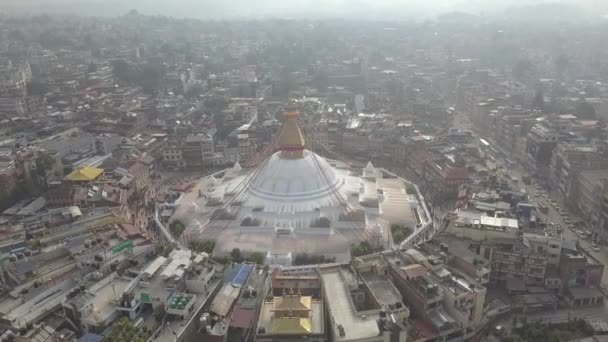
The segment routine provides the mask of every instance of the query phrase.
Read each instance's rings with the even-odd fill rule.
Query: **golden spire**
[[[279,138],[279,146],[281,153],[281,158],[296,159],[303,157],[304,147],[305,145],[303,136],[297,121],[299,116],[299,112],[296,104],[291,100],[289,104],[285,109],[283,116],[284,115],[285,120]]]

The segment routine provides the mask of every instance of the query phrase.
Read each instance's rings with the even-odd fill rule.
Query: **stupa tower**
[[[304,157],[305,143],[303,135],[298,123],[299,112],[296,103],[291,102],[286,108],[283,115],[285,119],[279,139],[280,158],[287,159],[299,159]]]

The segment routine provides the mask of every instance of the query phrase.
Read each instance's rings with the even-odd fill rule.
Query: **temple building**
[[[319,341],[326,341],[324,321],[323,305],[321,300],[317,300],[310,296],[303,296],[300,294],[294,294],[293,289],[290,294],[285,294],[282,296],[274,296],[271,301],[266,301],[261,308],[256,337],[256,341],[298,341],[304,338]]]
[[[413,229],[429,221],[427,211],[419,197],[405,190],[412,186],[406,181],[375,167],[370,163],[363,167],[341,161],[326,159],[309,149],[298,123],[299,114],[297,104],[291,103],[284,110],[284,125],[279,135],[268,148],[268,156],[262,158],[251,167],[242,167],[240,163],[220,174],[206,178],[194,188],[199,196],[186,195],[179,201],[175,217],[189,224],[184,240],[216,240],[215,255],[228,255],[235,247],[246,253],[261,252],[267,254],[266,263],[290,265],[299,254],[319,255],[337,262],[349,261],[351,243],[366,241],[376,248],[384,249],[394,247],[394,242],[390,236],[390,225],[395,224],[407,225]],[[189,210],[179,209],[186,206]]]

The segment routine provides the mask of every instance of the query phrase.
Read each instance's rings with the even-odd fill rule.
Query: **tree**
[[[259,265],[263,265],[265,260],[265,257],[264,253],[260,252],[254,252],[249,256],[249,260]]]
[[[582,99],[582,100],[578,102],[575,109],[577,116],[579,119],[588,120],[593,120],[597,119],[597,114],[595,108],[589,103]]]
[[[213,250],[215,246],[215,242],[211,240],[203,240],[201,241],[191,241],[190,244],[190,248],[196,252],[202,252],[210,254]]]
[[[315,264],[328,263],[335,262],[335,258],[326,258],[325,256],[321,255],[310,255],[306,253],[300,253],[295,256],[293,264],[297,266],[300,265],[308,265]]]
[[[240,249],[238,248],[233,248],[230,254],[232,261],[237,262],[237,263],[242,262],[242,258]]]
[[[184,231],[185,231],[186,227],[186,225],[182,222],[180,220],[176,219],[177,220],[172,221],[169,226],[169,230],[177,237],[181,236]]]
[[[359,243],[353,243],[351,246],[351,254],[353,257],[357,257],[367,255],[372,253],[373,251],[371,247],[367,241],[363,241]]]
[[[126,83],[130,83],[132,77],[131,73],[131,69],[129,65],[125,60],[119,59],[111,62],[112,65],[113,75],[115,78]]]
[[[415,195],[416,193],[416,188],[415,186],[411,184],[407,184],[406,187],[406,193],[410,195]]]
[[[111,328],[110,332],[103,337],[102,342],[115,342],[122,341],[145,342],[151,334],[149,332],[146,328],[144,331],[143,327],[136,327],[131,323],[127,317],[123,317],[114,323]]]
[[[412,229],[409,227],[404,225],[396,224],[392,224],[391,227],[391,232],[394,243],[400,243],[412,233]]]

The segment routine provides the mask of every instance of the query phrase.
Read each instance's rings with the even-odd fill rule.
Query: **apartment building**
[[[526,142],[527,165],[528,169],[545,179],[549,178],[552,153],[558,142],[559,134],[558,132],[543,125],[537,124],[532,127],[528,134]]]
[[[481,242],[480,247],[480,255],[491,261],[491,273],[490,278],[492,283],[507,285],[513,282],[522,282],[527,285],[540,286],[544,285],[545,274],[548,262],[548,249],[543,247],[533,248],[526,244],[519,238],[514,237],[512,238],[502,238]]]
[[[589,185],[584,177],[579,177],[580,173],[585,171],[602,170],[608,168],[608,160],[601,151],[598,146],[587,144],[581,144],[562,142],[557,144],[551,159],[550,170],[550,177],[552,188],[558,191],[562,198],[566,199],[573,208],[577,209],[579,196],[578,189],[578,185],[582,186],[583,197],[586,195],[585,192],[589,192]],[[592,176],[588,172],[586,176]]]

